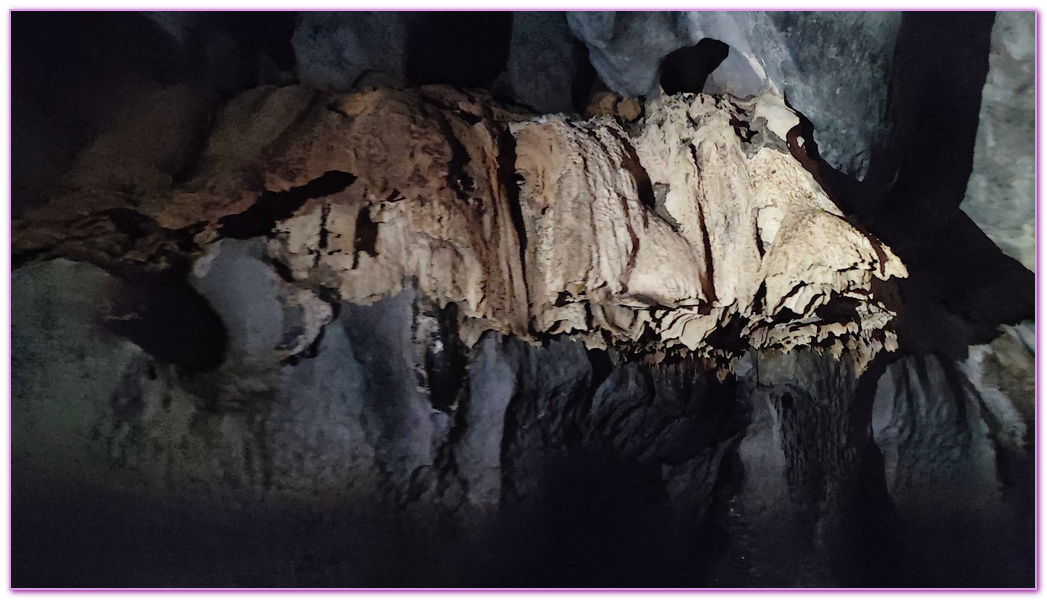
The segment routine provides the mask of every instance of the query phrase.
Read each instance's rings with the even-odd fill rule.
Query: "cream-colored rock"
[[[808,345],[851,358],[858,371],[879,351],[896,347],[887,300],[873,293],[892,277],[906,277],[906,269],[887,247],[849,223],[786,146],[799,120],[776,95],[741,100],[729,96],[685,95],[649,100],[642,120],[625,128],[610,116],[575,121],[561,115],[531,117],[502,110],[491,99],[439,86],[409,91],[375,90],[329,99],[299,88],[255,90],[234,99],[219,117],[196,179],[143,203],[141,211],[169,230],[195,227],[197,243],[205,246],[224,235],[230,219],[256,219],[253,230],[268,231],[268,251],[302,288],[332,288],[347,302],[370,303],[411,286],[442,304],[457,303],[462,340],[471,345],[488,329],[533,340],[556,333],[576,336],[590,347],[612,347],[652,356],[681,353],[729,360],[747,348],[784,350]],[[339,189],[312,191],[311,185],[332,173],[351,175]]]
[[[751,346],[787,349],[810,345],[829,348],[837,355],[849,348],[860,368],[895,337],[886,329],[893,313],[869,292],[874,281],[906,276],[905,268],[889,249],[852,226],[791,154],[769,147],[752,147],[738,125],[772,133],[782,142],[800,121],[779,99],[729,100],[700,95],[657,99],[648,104],[642,133],[632,139],[611,118],[572,123],[562,117],[545,117],[512,125],[517,142],[517,171],[522,175],[521,202],[527,228],[527,273],[535,331],[602,330],[609,343],[632,344],[652,333],[658,347],[683,347],[703,354],[718,350],[709,337],[741,320],[740,332]],[[826,322],[817,312],[837,303],[846,307],[846,322]],[[653,207],[642,201],[642,185],[665,194]],[[606,319],[614,306],[616,320]]]

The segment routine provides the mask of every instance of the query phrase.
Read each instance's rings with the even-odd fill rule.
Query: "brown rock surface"
[[[590,347],[614,347],[644,354],[687,353],[720,358],[721,367],[747,347],[784,350],[809,345],[852,357],[859,372],[880,349],[896,346],[888,324],[895,314],[873,290],[892,277],[906,277],[906,269],[887,247],[849,223],[788,149],[787,137],[799,121],[779,97],[767,96],[746,100],[686,95],[649,100],[643,121],[625,128],[611,116],[584,120],[515,114],[478,95],[437,86],[404,91],[379,89],[334,98],[301,87],[264,87],[238,95],[221,112],[193,178],[164,192],[131,195],[104,185],[105,178],[78,176],[83,183],[15,224],[15,253],[69,256],[103,264],[134,262],[153,267],[175,263],[179,254],[194,257],[220,237],[268,237],[269,252],[301,286],[333,288],[343,300],[367,304],[412,285],[441,304],[457,303],[462,340],[471,345],[488,329],[532,339],[562,333],[580,337]],[[101,169],[95,160],[83,168]]]

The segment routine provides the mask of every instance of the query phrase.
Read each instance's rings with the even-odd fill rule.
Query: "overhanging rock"
[[[166,193],[134,200],[134,212],[149,224],[137,228],[149,236],[194,240],[196,260],[221,237],[268,237],[268,254],[290,280],[303,287],[330,290],[341,300],[367,304],[411,286],[442,304],[456,303],[461,338],[471,346],[488,329],[534,341],[555,333],[579,337],[590,348],[609,347],[659,360],[668,354],[695,355],[724,369],[748,347],[786,351],[804,345],[847,357],[859,373],[879,350],[895,348],[889,279],[906,276],[906,269],[887,247],[848,221],[798,161],[806,154],[797,116],[775,94],[742,100],[730,96],[684,95],[649,100],[642,121],[626,122],[610,117],[583,120],[511,113],[484,97],[443,87],[425,87],[412,91],[374,90],[332,98],[298,88],[262,88],[235,98],[219,117],[196,177]],[[74,226],[68,214],[97,216],[128,208],[126,199],[112,191],[80,188],[27,219],[16,233],[16,249],[79,255],[97,261],[117,254],[99,246],[105,238],[73,239],[54,230]],[[77,212],[61,211],[74,202]]]

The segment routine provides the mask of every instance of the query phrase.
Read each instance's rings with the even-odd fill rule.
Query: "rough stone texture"
[[[368,306],[340,305],[338,318],[326,326],[311,355],[287,361],[280,341],[296,326],[285,318],[295,299],[260,256],[260,243],[224,240],[194,284],[215,307],[229,331],[227,359],[212,371],[190,371],[159,361],[129,340],[101,331],[99,324],[115,318],[113,297],[121,282],[93,266],[61,260],[36,263],[15,271],[14,472],[23,507],[49,501],[55,485],[77,491],[89,502],[131,502],[148,518],[186,520],[186,528],[202,527],[201,520],[219,519],[218,533],[296,510],[310,516],[279,554],[297,571],[253,576],[244,583],[266,581],[361,586],[376,581],[352,554],[333,557],[323,573],[305,576],[313,559],[302,535],[331,544],[325,526],[359,530],[363,518],[391,541],[351,544],[376,553],[407,540],[432,549],[414,559],[423,569],[444,559],[456,569],[438,576],[398,573],[392,582],[473,582],[478,573],[445,556],[471,530],[510,564],[530,551],[488,529],[502,500],[509,498],[532,542],[547,548],[542,557],[569,556],[568,541],[580,552],[618,563],[620,583],[640,580],[655,584],[679,573],[668,549],[652,547],[639,562],[628,557],[628,542],[607,529],[628,503],[637,472],[654,490],[666,485],[684,523],[697,526],[710,504],[721,461],[745,424],[729,389],[696,365],[614,367],[606,356],[595,369],[581,343],[563,338],[543,348],[489,333],[466,355],[466,376],[459,380],[458,401],[446,411],[434,407],[439,389],[420,385],[423,370],[435,381],[427,353],[442,335],[427,324],[427,306],[409,290]],[[581,502],[561,478],[591,477],[590,466],[605,474],[587,480],[613,486],[570,511],[575,535],[546,523],[563,501]],[[645,527],[656,525],[668,534],[669,509],[660,497],[635,497],[661,516],[626,530],[624,539],[647,539]],[[524,584],[528,572],[505,564],[493,566],[494,584]],[[197,585],[235,583],[207,568],[184,579]],[[89,580],[111,585],[129,581],[119,568]],[[220,516],[231,509],[242,515],[232,522]]]
[[[416,178],[409,146],[391,155],[328,157],[318,164],[315,149],[329,133],[313,129],[318,139],[283,159],[284,164],[315,163],[291,183],[303,182],[336,168],[360,177],[336,202],[307,202],[295,217],[280,225],[273,251],[300,278],[339,288],[344,298],[363,302],[398,290],[410,279],[441,303],[457,302],[462,315],[474,321],[464,331],[468,343],[486,328],[523,335],[529,327],[540,333],[579,332],[591,348],[638,341],[649,330],[667,347],[706,348],[708,335],[737,316],[749,320],[736,323],[753,345],[781,347],[826,342],[838,357],[845,349],[858,352],[860,365],[892,338],[878,338],[891,313],[881,304],[867,300],[873,280],[905,275],[903,266],[880,244],[851,228],[783,146],[796,117],[768,97],[741,107],[699,96],[692,101],[650,104],[644,134],[633,140],[611,120],[586,125],[552,117],[512,124],[523,232],[514,229],[510,194],[499,174],[501,158],[490,155],[505,140],[496,123],[469,124],[457,114],[443,114],[466,155],[449,142],[448,155],[421,163],[434,171],[432,178]],[[385,92],[349,97],[343,105],[352,122],[346,134],[352,148],[392,147],[393,139],[412,139],[417,144],[445,144],[439,130],[397,130],[388,110],[414,124],[431,109],[407,96]],[[815,312],[838,296],[857,303],[856,322],[820,328]],[[754,119],[753,134],[782,149],[746,147],[730,120]],[[777,314],[786,308],[800,316],[794,323],[809,327],[777,326]],[[804,265],[801,258],[817,246],[822,257],[817,264]],[[517,262],[518,233],[526,239],[523,265]],[[464,206],[490,214],[478,224]],[[823,250],[830,239],[840,255],[827,259]],[[529,324],[520,320],[524,300],[531,306]],[[336,116],[325,116],[323,129],[341,124]],[[430,181],[448,181],[433,191]]]
[[[572,91],[575,75],[575,40],[568,27],[565,13],[556,11],[515,11],[513,15],[512,34],[507,68],[513,99],[532,108],[539,113],[570,112],[574,111]]]
[[[596,581],[576,578],[601,569],[565,570],[554,564],[578,553],[615,565],[605,582],[694,583],[696,579],[679,580],[690,551],[680,535],[709,527],[724,464],[745,431],[745,411],[732,381],[722,382],[696,362],[651,365],[627,361],[562,337],[538,348],[489,332],[467,354],[466,376],[458,380],[457,401],[439,411],[432,363],[433,339],[451,339],[429,322],[434,309],[408,290],[368,306],[342,304],[309,353],[288,356],[286,339],[304,335],[292,315],[301,311],[295,285],[278,278],[258,241],[222,240],[196,262],[190,280],[218,312],[229,333],[225,361],[210,372],[189,372],[158,361],[129,341],[100,333],[93,323],[107,320],[114,278],[89,265],[58,260],[16,270],[15,393],[16,455],[16,478],[57,486],[90,480],[95,486],[117,486],[137,502],[160,507],[196,506],[206,515],[235,506],[247,514],[297,506],[323,511],[339,505],[355,515],[373,505],[404,507],[402,523],[386,535],[412,535],[423,544],[427,534],[408,534],[415,522],[425,531],[451,514],[456,524],[445,537],[477,530],[500,556],[522,556],[536,543],[550,584]],[[508,501],[509,526],[520,543],[501,540],[502,529],[486,530],[498,507]],[[494,584],[524,584],[528,569],[493,569]],[[316,575],[320,583],[369,582],[337,571]],[[608,529],[622,511],[636,510],[645,506],[641,520]],[[95,371],[74,356],[80,351],[107,363]],[[650,543],[661,541],[628,560],[636,542]],[[289,550],[289,560],[302,567],[304,550]],[[341,557],[331,563],[352,570],[356,559]]]
[[[884,456],[887,488],[904,526],[905,539],[922,568],[934,570],[959,560],[963,566],[963,574],[951,579],[969,586],[985,586],[991,581],[1010,581],[1009,585],[1032,585],[1029,574],[1034,560],[1034,538],[1027,525],[1034,513],[1034,494],[1027,484],[1034,468],[1034,359],[1031,341],[1032,323],[1007,329],[990,344],[971,347],[969,359],[955,363],[933,356],[906,356],[889,366],[877,386],[872,418],[873,435]],[[950,558],[940,548],[955,546],[958,556]],[[927,584],[948,579],[939,575]],[[994,556],[990,562],[973,557]]]
[[[500,500],[502,484],[502,445],[505,434],[505,415],[519,385],[511,354],[506,351],[495,334],[487,334],[474,349],[474,357],[469,369],[469,403],[463,409],[464,432],[455,448],[455,460],[458,475],[467,491],[466,500],[474,506],[491,507]]]
[[[956,363],[932,355],[877,359],[879,365],[858,378],[828,358],[802,348],[781,356],[765,352],[748,357],[735,369],[749,409],[749,424],[737,450],[741,473],[726,506],[730,543],[713,575],[727,585],[794,586],[877,586],[886,581],[905,586],[910,579],[924,585],[1031,586],[1035,541],[1028,525],[1033,518],[1033,387],[1032,323],[1016,327],[1006,327],[992,344],[970,347],[969,359]],[[963,564],[963,573],[948,571],[951,564]]]
[[[846,173],[862,179],[867,171],[872,153],[880,149],[885,140],[887,124],[886,103],[890,62],[901,17],[898,12],[718,12],[714,11],[652,12],[572,12],[567,16],[573,33],[588,45],[592,64],[610,88],[625,95],[649,95],[655,91],[660,60],[673,50],[694,44],[708,36],[732,46],[727,59],[710,77],[710,89],[753,95],[773,87],[785,95],[793,106],[812,121],[819,150],[828,163]]]
[[[746,580],[760,586],[803,586],[818,587],[862,584],[847,577],[846,563],[855,551],[849,545],[846,518],[858,507],[867,523],[873,523],[885,507],[876,503],[862,487],[868,457],[864,450],[870,440],[867,425],[862,419],[858,379],[845,366],[828,356],[820,356],[806,348],[783,354],[771,352],[756,354],[739,374],[748,388],[749,425],[738,447],[741,479],[729,501],[727,519],[732,543],[716,572],[731,586]]]
[[[98,464],[106,459],[106,447],[91,447],[88,428],[100,417],[99,412],[140,412],[144,409],[142,397],[131,399],[116,394],[117,390],[137,388],[140,383],[133,375],[141,374],[148,355],[131,342],[107,334],[92,323],[91,317],[103,309],[113,283],[112,278],[99,268],[86,264],[60,260],[28,266],[14,272],[12,282],[12,460],[17,467],[14,473],[38,471],[74,480],[89,479],[103,471]]]
[[[865,581],[847,578],[847,560],[868,561],[848,534],[848,514],[877,529],[885,505],[868,499],[869,435],[885,453],[880,477],[913,533],[906,540],[920,555],[898,559],[936,568],[953,556],[940,545],[959,518],[988,535],[993,526],[1013,533],[1014,547],[963,545],[976,558],[989,550],[1005,557],[1001,567],[970,565],[963,582],[1024,582],[1027,518],[1035,507],[1020,482],[1031,475],[1031,324],[1010,329],[990,346],[972,349],[970,360],[950,370],[936,359],[898,361],[880,379],[871,427],[862,419],[863,391],[848,365],[808,349],[747,354],[723,383],[696,361],[633,362],[560,336],[538,347],[490,332],[473,347],[441,350],[434,340],[453,340],[453,322],[410,289],[367,306],[341,304],[309,351],[288,356],[286,340],[302,334],[297,286],[278,277],[260,241],[223,240],[197,261],[190,280],[215,308],[229,332],[225,361],[208,372],[170,365],[99,326],[115,319],[137,319],[118,310],[120,281],[95,267],[63,260],[35,263],[15,270],[13,348],[14,478],[22,497],[43,501],[54,487],[109,489],[99,502],[134,502],[144,519],[170,519],[181,510],[195,511],[190,524],[235,508],[247,528],[274,510],[320,515],[303,523],[278,552],[289,565],[239,581],[364,586],[378,581],[461,584],[526,585],[537,568],[549,585],[595,584],[854,585]],[[367,572],[376,553],[403,554],[400,543],[411,545],[414,574]],[[464,374],[442,389],[441,365],[431,353],[465,352]],[[331,528],[364,536],[340,554]],[[204,571],[185,579],[190,586],[232,582]],[[685,540],[715,540],[720,527],[726,532],[725,547],[692,545]],[[555,566],[573,556],[591,557],[568,569]],[[316,544],[329,544],[334,554],[315,556]],[[486,568],[479,581],[468,554]],[[360,518],[376,529],[358,532]],[[385,542],[365,542],[379,531]]]
[[[17,270],[14,339],[18,357],[14,367],[17,475],[116,485],[150,497],[165,495],[172,501],[214,504],[288,500],[320,504],[374,495],[378,491],[406,495],[411,474],[422,464],[431,464],[441,435],[447,434],[413,375],[418,360],[413,339],[412,294],[406,293],[369,307],[344,306],[339,320],[326,327],[312,357],[287,362],[285,337],[302,329],[285,316],[299,307],[271,268],[258,259],[258,249],[225,241],[207,276],[196,285],[215,306],[230,332],[227,359],[216,370],[194,374],[157,361],[132,342],[103,331],[99,325],[112,318],[113,295],[120,282],[93,266],[59,260]],[[492,458],[477,451],[467,458],[488,465]]]
[[[737,372],[743,385],[722,384],[695,363],[649,365],[604,357],[574,341],[554,341],[539,349],[489,333],[471,350],[467,393],[449,415],[433,408],[434,390],[415,387],[425,351],[413,343],[425,321],[406,292],[368,307],[341,306],[339,320],[327,326],[313,357],[279,366],[277,347],[266,354],[256,338],[237,334],[236,318],[222,306],[280,306],[281,291],[258,257],[258,245],[224,241],[204,279],[234,266],[245,273],[225,287],[202,287],[231,329],[229,359],[216,372],[192,375],[166,366],[128,342],[98,334],[91,313],[106,305],[108,275],[83,263],[43,262],[16,270],[15,357],[14,387],[15,450],[16,482],[46,474],[54,486],[83,478],[120,488],[140,500],[243,507],[306,506],[313,510],[378,502],[406,503],[410,515],[453,512],[458,523],[454,536],[486,522],[502,498],[513,499],[529,537],[497,544],[497,556],[515,556],[540,543],[546,568],[578,551],[616,565],[621,583],[677,581],[683,548],[671,535],[623,565],[631,525],[678,536],[717,508],[716,488],[741,483],[725,505],[730,541],[724,562],[710,568],[719,585],[852,585],[833,570],[839,538],[832,525],[854,500],[847,483],[861,477],[859,449],[867,438],[855,403],[853,375],[830,357],[802,351],[743,360]],[[900,395],[893,406],[878,401],[873,423],[899,508],[911,516],[914,499],[925,499],[935,523],[942,512],[935,504],[948,503],[952,515],[973,498],[996,498],[993,512],[1022,509],[1021,486],[1013,508],[1001,507],[992,485],[996,472],[987,441],[972,444],[947,389],[938,380],[929,395]],[[1010,406],[980,390],[986,410],[974,433],[987,431],[983,419],[1013,454],[1024,430]],[[970,381],[1005,380],[991,357],[1028,352],[1021,334],[1027,326],[995,341],[993,353],[963,367]],[[374,582],[355,574],[359,559],[342,556],[307,580],[319,585]],[[642,520],[608,530],[623,512],[668,501],[679,524]],[[638,479],[665,488],[666,500],[643,499],[627,484]],[[256,346],[254,357],[269,356],[270,369],[251,371],[240,345]],[[911,433],[902,441],[882,426],[884,406],[894,427]],[[495,584],[526,584],[503,565]],[[307,549],[280,554],[309,570]],[[929,541],[920,561],[930,564],[944,552]],[[736,446],[741,470],[722,472]],[[494,529],[486,535],[515,539],[522,531]],[[106,362],[96,370],[76,356],[79,352]],[[1032,398],[1024,398],[1017,410],[1032,419]],[[281,329],[279,313],[270,310],[269,327]],[[592,510],[607,501],[608,521]],[[568,512],[553,519],[549,503]],[[971,481],[989,495],[969,494]],[[895,460],[894,448],[904,449],[905,461]],[[282,336],[269,332],[264,338],[275,344]],[[981,511],[962,513],[981,523]],[[126,368],[111,369],[126,354]],[[748,419],[738,397],[751,406]],[[905,408],[918,397],[919,410]],[[956,487],[940,487],[943,476]],[[863,524],[874,517],[863,509]]]
[[[1034,155],[1035,133],[1035,13],[1028,11],[1000,11],[997,15],[992,32],[989,71],[983,91],[975,149],[973,169],[961,207],[1006,254],[1018,260],[1028,269],[1035,270],[1035,174]]]
[[[205,145],[207,105],[183,84],[154,89],[79,156],[68,187],[15,223],[12,348],[13,560],[16,585],[175,586],[738,586],[1031,585],[1035,416],[1032,323],[1006,328],[988,345],[969,347],[962,329],[975,319],[992,334],[1002,318],[986,308],[1013,291],[963,272],[994,295],[960,294],[940,285],[955,272],[939,270],[927,286],[947,308],[919,309],[921,287],[896,297],[891,280],[907,272],[891,250],[837,210],[822,191],[798,117],[767,87],[774,74],[734,51],[707,89],[734,95],[637,99],[610,93],[594,98],[591,121],[510,112],[484,94],[439,87],[342,95],[297,86],[257,88],[226,102]],[[889,238],[896,249],[918,240],[943,263],[982,251],[965,237],[925,236],[937,213],[911,220],[923,205],[913,205],[905,234]],[[797,44],[813,31],[838,40],[851,15],[752,15]],[[838,71],[876,44],[855,35],[856,46],[806,60],[800,52],[778,62],[801,69],[829,60]],[[895,313],[914,323],[941,323],[903,339],[905,354],[890,365]],[[192,44],[190,21],[159,19],[179,42]],[[612,35],[628,40],[636,32],[614,19]]]
[[[618,347],[659,356],[692,352],[727,363],[749,345],[759,349],[817,346],[839,357],[846,354],[859,372],[881,349],[894,349],[888,279],[906,276],[906,269],[885,245],[849,223],[799,162],[806,158],[798,117],[773,94],[743,101],[701,95],[651,100],[634,136],[611,118],[575,122],[557,115],[531,119],[503,111],[481,97],[434,86],[411,92],[377,90],[330,99],[299,88],[261,88],[235,98],[221,114],[195,178],[169,193],[146,196],[135,213],[139,229],[157,231],[140,260],[173,261],[171,245],[206,245],[223,236],[243,238],[270,234],[268,252],[302,287],[334,289],[342,300],[366,304],[412,286],[442,306],[455,303],[461,340],[471,347],[487,329],[537,340],[536,335],[567,333],[583,339],[588,348]],[[112,217],[123,198],[98,185],[55,200],[17,230],[15,246],[24,252],[57,252],[96,259],[112,252],[105,243],[142,244]],[[66,207],[72,204],[116,230],[116,241],[97,234],[81,238],[54,229],[71,225]]]
[[[208,253],[197,260],[190,281],[218,313],[229,333],[231,348],[242,355],[227,360],[266,363],[286,359],[307,351],[333,317],[331,306],[311,292],[283,281],[272,268],[262,260],[265,255],[265,245],[257,240],[245,241],[226,239],[211,246]]]
[[[328,171],[351,173],[357,180],[334,198],[308,202],[290,219],[279,224],[270,251],[290,268],[293,277],[336,288],[345,300],[367,303],[417,282],[418,289],[443,304],[457,302],[460,316],[476,323],[462,335],[471,345],[485,329],[523,334],[527,328],[526,300],[516,227],[504,179],[508,166],[498,152],[506,133],[479,102],[479,98],[459,95],[443,88],[425,88],[427,103],[410,94],[388,91],[344,97],[338,111],[314,111],[308,128],[277,160],[278,170],[269,170],[271,190],[306,184]]]
[[[994,451],[987,426],[982,419],[977,397],[973,397],[953,369],[931,356],[926,358],[916,357],[900,361],[890,366],[879,387],[873,423],[877,441],[885,456],[888,488],[902,511],[939,511],[938,503],[947,498],[952,506],[962,503],[980,511],[999,501]],[[928,498],[926,482],[932,482],[936,493]]]
[[[971,356],[965,364],[965,370],[976,388],[986,393],[994,393],[989,390],[999,390],[1013,405],[1025,423],[1034,423],[1035,403],[1035,368],[1036,328],[1033,322],[1027,321],[1015,326],[1002,326],[1003,334],[987,345],[976,346],[971,349]]]
[[[187,282],[220,319],[222,355],[205,361],[150,361],[150,356],[182,356],[145,335],[163,309],[117,311],[129,324],[117,332],[150,351],[83,404],[98,407],[66,434],[92,453],[109,452],[98,479],[164,506],[242,507],[248,520],[280,508],[344,506],[347,515],[375,515],[394,555],[401,542],[416,549],[420,564],[438,565],[459,542],[509,557],[490,571],[491,583],[520,586],[526,573],[545,572],[546,584],[695,584],[710,574],[741,583],[739,565],[710,558],[725,544],[745,555],[772,556],[777,536],[754,535],[766,523],[779,523],[811,548],[798,556],[797,568],[829,570],[864,455],[849,395],[871,359],[893,345],[891,279],[907,273],[888,248],[847,221],[801,164],[807,158],[797,116],[772,94],[744,100],[697,95],[649,100],[642,120],[537,118],[506,111],[486,97],[441,87],[328,95],[298,87],[265,87],[239,95],[222,109],[193,178],[162,192],[137,194],[132,204],[84,162],[82,189],[70,190],[17,223],[14,246],[26,260],[65,256],[96,262],[118,274]],[[767,478],[784,480],[789,497],[730,487],[740,468],[769,468],[734,458],[754,389],[782,403],[774,440],[753,429],[743,457],[779,452],[787,460]],[[320,560],[335,570],[317,580],[375,582],[375,575],[348,575],[354,560],[335,556]],[[760,366],[740,388],[731,369],[751,346]],[[723,523],[726,499],[736,496],[742,527]],[[476,581],[475,576],[450,570],[434,581]],[[837,581],[821,573],[811,581],[760,575],[765,582]],[[566,568],[573,556],[590,556],[584,569]],[[814,440],[801,434],[805,426],[831,432]],[[743,536],[728,544],[719,532],[733,528]],[[623,510],[644,516],[615,526]]]
[[[696,43],[698,39],[691,40],[685,26],[681,26],[681,14],[676,12],[656,11],[632,15],[610,11],[570,11],[567,18],[572,32],[589,47],[591,62],[603,81],[613,90],[624,95],[637,96],[647,95],[655,90],[659,62],[666,54],[678,48]]]
[[[383,11],[362,11],[334,12],[311,11],[300,13],[293,40],[300,82],[320,88],[338,91],[348,91],[360,83],[395,85],[403,83],[406,53],[405,27],[400,13]]]

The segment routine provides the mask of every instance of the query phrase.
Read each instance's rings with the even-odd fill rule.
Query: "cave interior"
[[[17,588],[1028,588],[1035,587],[1035,16],[1027,12],[467,12],[13,12],[11,19],[11,586]]]

